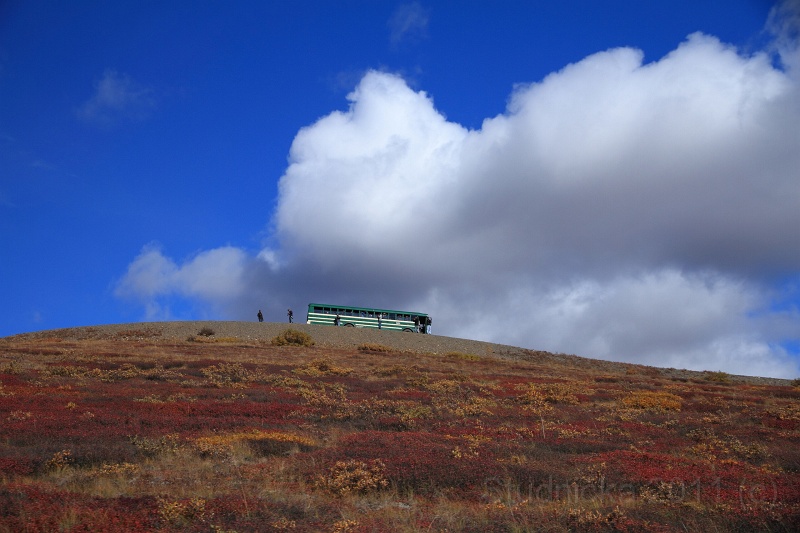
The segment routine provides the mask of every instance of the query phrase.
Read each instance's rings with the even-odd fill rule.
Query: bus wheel
[[[403,332],[412,332],[414,331],[410,328],[405,328],[404,327]]]
[[[353,323],[348,323],[344,325],[346,326],[344,327],[355,327]]]

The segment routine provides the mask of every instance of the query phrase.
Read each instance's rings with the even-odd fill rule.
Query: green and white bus
[[[382,329],[408,332],[431,333],[431,317],[424,313],[372,308],[352,307],[327,304],[312,303],[308,305],[307,324],[328,325],[336,325],[340,326]]]

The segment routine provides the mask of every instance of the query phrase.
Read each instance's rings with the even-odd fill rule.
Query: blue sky
[[[0,336],[59,327],[156,320],[211,319],[253,320],[260,308],[268,321],[282,321],[289,306],[301,318],[309,301],[414,309],[430,313],[440,334],[644,364],[788,377],[800,377],[800,294],[800,62],[797,44],[799,3],[744,0],[479,2],[475,1],[399,2],[350,1],[244,2],[11,1],[0,4]]]

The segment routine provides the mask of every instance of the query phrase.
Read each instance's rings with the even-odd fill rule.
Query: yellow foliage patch
[[[591,389],[585,389],[581,390],[578,383],[529,383],[515,387],[522,394],[517,397],[517,402],[526,405],[531,405],[536,406],[544,403],[557,404],[576,405],[580,402],[576,395],[578,392],[591,393]]]
[[[291,433],[285,433],[278,431],[265,431],[258,429],[253,429],[255,430],[235,433],[227,433],[198,438],[194,442],[201,446],[229,446],[243,441],[266,440],[271,440],[279,442],[291,442],[305,446],[317,446],[316,440],[300,435],[295,435]]]
[[[682,406],[682,399],[678,396],[667,392],[645,391],[634,391],[626,397],[622,399],[622,403],[629,408],[663,411],[680,411]]]
[[[341,376],[348,375],[354,370],[344,367],[336,366],[331,359],[327,358],[313,360],[306,365],[293,369],[294,374],[305,375],[311,377],[316,377],[328,375],[337,375]]]

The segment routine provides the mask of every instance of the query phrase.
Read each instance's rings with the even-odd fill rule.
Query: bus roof
[[[385,313],[390,313],[421,316],[427,317],[427,314],[413,311],[405,311],[376,308],[357,307],[335,304],[309,303],[309,310],[313,307],[319,307],[335,309],[348,309],[362,311],[369,311]]]

